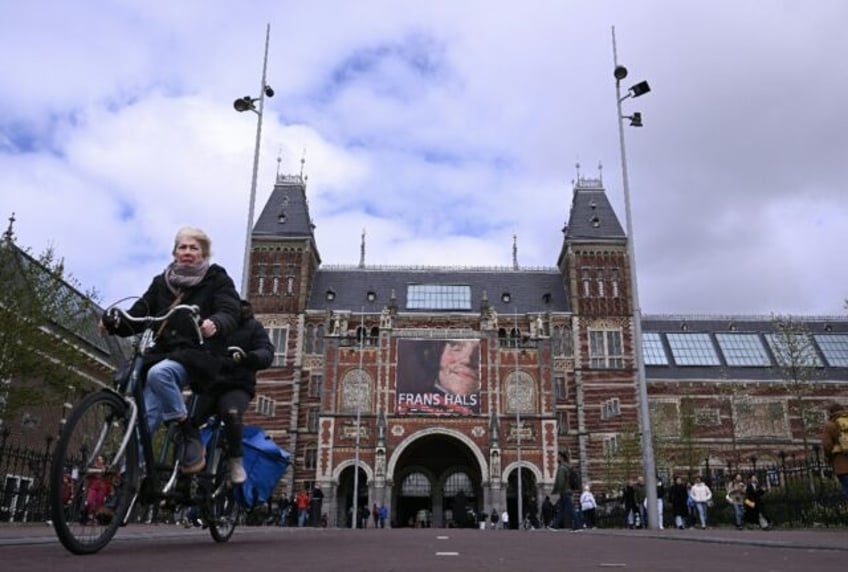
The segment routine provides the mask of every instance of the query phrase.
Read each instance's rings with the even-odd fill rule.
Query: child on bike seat
[[[243,449],[242,445],[243,429],[242,417],[251,399],[255,396],[256,372],[269,367],[274,359],[274,348],[264,327],[254,318],[252,308],[249,302],[241,300],[241,318],[237,329],[228,339],[228,344],[231,348],[230,355],[225,361],[216,379],[199,394],[195,412],[195,419],[199,421],[213,414],[218,414],[225,423],[225,434],[229,458],[230,477],[233,484],[243,483],[247,478],[243,464]]]

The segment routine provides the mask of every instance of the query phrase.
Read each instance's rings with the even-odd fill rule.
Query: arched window
[[[319,324],[316,328],[315,333],[315,353],[319,354],[323,354],[324,350],[324,343],[325,329],[323,324]]]
[[[559,356],[564,354],[563,347],[562,330],[562,326],[556,326],[552,328],[551,335],[551,345],[554,356]]]
[[[309,469],[314,470],[317,466],[317,444],[313,443],[310,443],[306,445],[304,457],[304,465],[305,469]]]
[[[305,353],[309,354],[313,353],[313,345],[314,327],[312,324],[308,324],[305,329],[305,342],[304,347]]]
[[[431,495],[431,485],[429,480],[425,474],[418,472],[414,472],[406,476],[403,481],[401,487],[401,496],[410,497],[424,497],[429,498]]]
[[[446,479],[443,488],[443,494],[444,498],[450,498],[456,496],[460,491],[467,497],[475,497],[474,490],[470,477],[465,472],[455,472]]]

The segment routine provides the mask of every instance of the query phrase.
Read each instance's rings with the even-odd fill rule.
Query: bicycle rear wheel
[[[213,488],[212,496],[207,502],[207,521],[211,535],[216,542],[227,542],[233,534],[237,524],[239,513],[239,505],[236,498],[235,490],[229,481],[228,463],[223,450],[217,449],[214,456],[218,459],[212,476]]]
[[[123,455],[117,457],[122,442],[129,428],[129,410],[126,403],[116,394],[106,390],[88,395],[72,412],[63,428],[52,459],[49,497],[53,526],[59,539],[66,549],[75,554],[90,554],[98,551],[107,545],[123,521],[134,493],[138,467],[138,447],[135,432],[131,433]]]

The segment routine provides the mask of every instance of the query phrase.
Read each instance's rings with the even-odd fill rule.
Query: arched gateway
[[[476,526],[476,515],[485,510],[488,487],[488,470],[485,458],[477,445],[465,435],[457,431],[445,428],[428,428],[414,433],[399,444],[391,454],[387,469],[385,498],[390,500],[390,513],[395,524],[402,527],[449,527]]]

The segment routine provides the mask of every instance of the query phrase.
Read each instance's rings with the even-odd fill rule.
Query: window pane
[[[848,335],[832,334],[816,334],[814,337],[818,344],[830,367],[848,367]]]
[[[644,365],[669,365],[668,359],[664,348],[662,344],[660,333],[649,332],[642,334],[642,348]]]
[[[676,364],[680,366],[716,366],[720,365],[720,361],[708,334],[704,333],[683,334],[673,333],[666,334],[672,354]]]
[[[445,482],[443,492],[444,498],[454,498],[460,491],[464,493],[466,497],[474,497],[474,490],[472,486],[471,481],[468,475],[460,471],[449,476]]]
[[[431,491],[430,483],[427,477],[421,473],[410,473],[404,480],[401,486],[401,496],[414,497],[430,497]]]
[[[778,364],[783,367],[796,365],[810,367],[821,367],[822,363],[815,351],[812,340],[808,335],[800,334],[792,334],[790,333],[785,335],[781,334],[766,334],[766,338],[771,349]]]
[[[767,367],[771,365],[769,357],[761,341],[760,337],[756,334],[744,334],[716,333],[716,338],[723,353],[727,364],[731,366],[762,366]]]
[[[407,309],[450,310],[471,310],[471,286],[464,285],[412,284],[407,286]]]

